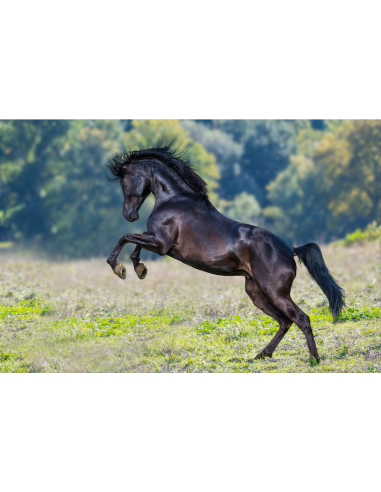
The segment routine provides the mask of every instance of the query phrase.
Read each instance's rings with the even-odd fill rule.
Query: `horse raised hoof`
[[[140,264],[135,268],[135,271],[139,279],[144,279],[147,275],[148,271],[146,266],[142,263],[138,263]]]
[[[118,264],[117,264],[113,270],[114,272],[119,278],[124,279],[126,278],[126,268],[120,263]]]

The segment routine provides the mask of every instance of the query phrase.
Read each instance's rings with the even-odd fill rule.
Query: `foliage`
[[[381,202],[378,187],[381,176],[381,156],[379,142],[381,131],[381,122],[376,120],[348,120],[327,123],[327,128],[321,135],[319,141],[317,132],[303,129],[298,137],[300,153],[290,159],[290,165],[275,178],[268,186],[271,205],[264,211],[264,215],[277,233],[285,236],[291,241],[301,242],[313,240],[328,241],[346,234],[357,228],[363,227],[379,218],[381,211]]]
[[[183,127],[187,129],[195,139],[201,142],[210,151],[216,155],[221,176],[220,197],[225,200],[231,200],[237,195],[243,192],[253,195],[261,205],[268,204],[266,185],[276,177],[289,163],[289,157],[296,151],[297,145],[296,137],[300,128],[310,128],[309,123],[305,121],[263,120],[213,120],[209,122],[182,121]]]
[[[363,230],[358,229],[352,233],[348,234],[341,240],[334,243],[338,245],[349,246],[354,243],[363,244],[367,242],[376,241],[381,241],[381,225],[377,227],[377,222],[374,221],[373,223],[369,224],[367,228]]]
[[[310,123],[302,121],[272,120],[226,120],[220,122],[220,128],[226,131],[232,132],[235,138],[243,147],[243,152],[235,166],[227,168],[222,175],[221,184],[225,191],[226,198],[230,198],[236,194],[243,191],[254,195],[262,207],[268,204],[266,185],[272,181],[278,174],[288,166],[290,156],[296,151],[297,145],[296,138],[299,128],[308,127]]]
[[[127,232],[143,232],[154,202],[151,195],[140,209],[140,219],[132,224],[122,219],[121,210],[123,200],[120,188],[105,181],[105,165],[113,155],[131,147],[149,147],[163,141],[175,140],[179,146],[188,145],[189,160],[208,184],[212,202],[224,213],[238,220],[264,226],[294,245],[311,241],[328,242],[354,233],[353,240],[372,222],[380,220],[381,202],[378,184],[381,180],[381,155],[379,143],[381,124],[380,120],[326,120],[322,121],[292,120],[73,120],[0,121],[0,248],[19,246],[59,257],[107,256],[120,236]]]
[[[328,131],[317,148],[314,157],[317,164],[322,170],[324,180],[330,189],[331,195],[328,206],[333,216],[332,223],[343,231],[353,230],[355,224],[363,227],[380,217],[381,209],[381,200],[379,186],[381,175],[381,159],[380,148],[381,120],[349,120],[333,131]]]
[[[263,210],[263,214],[273,232],[281,236],[289,242],[298,245],[313,240],[321,241],[325,239],[326,226],[327,219],[330,215],[328,205],[328,191],[323,185],[319,188],[321,200],[317,201],[316,196],[312,191],[318,187],[321,182],[316,167],[311,159],[303,155],[298,155],[290,157],[290,165],[278,175],[276,179],[268,185],[268,194],[271,204]]]
[[[0,239],[6,240],[10,237],[17,239],[24,237],[30,237],[30,234],[44,234],[49,226],[44,219],[43,204],[46,195],[45,188],[50,181],[56,182],[55,176],[60,170],[60,150],[70,125],[69,121],[27,121],[18,120],[14,121],[0,121],[0,176],[1,180],[0,197]]]
[[[225,212],[228,217],[240,222],[248,224],[253,224],[257,225],[261,215],[261,208],[253,195],[250,195],[245,192],[242,192],[234,198],[230,205]]]
[[[50,182],[46,189],[45,206],[50,227],[49,244],[56,250],[61,251],[70,256],[82,256],[98,254],[107,255],[113,247],[113,242],[110,237],[110,231],[118,239],[118,228],[121,236],[124,231],[120,226],[121,209],[123,201],[120,190],[116,186],[108,185],[105,176],[105,165],[112,154],[122,148],[123,132],[118,122],[102,120],[88,122],[74,121],[69,130],[62,152],[64,163],[61,173],[56,175],[55,181]]]
[[[234,173],[242,156],[243,150],[243,145],[233,139],[232,135],[216,128],[211,128],[201,122],[197,123],[191,120],[184,120],[180,122],[182,126],[194,140],[202,144],[207,151],[215,155],[221,177],[221,185],[219,189],[219,198],[226,199],[228,195],[226,184],[231,180],[231,174],[233,177],[233,181],[236,181]]]
[[[105,186],[104,166],[112,154],[122,147],[122,130],[119,122],[102,120],[94,121],[75,121],[17,121],[2,123],[0,130],[0,143],[3,153],[0,157],[0,173],[3,184],[0,200],[0,223],[2,236],[29,245],[35,243],[40,248],[55,254],[63,253],[73,256],[81,256],[92,250],[92,254],[106,253],[112,247],[107,240],[107,233],[111,223],[117,229],[117,224],[114,218],[119,210],[122,200],[113,188]]]
[[[108,255],[121,235],[127,232],[143,232],[146,228],[146,222],[153,206],[153,197],[149,198],[140,209],[140,220],[132,224],[125,221],[121,214],[123,199],[120,187],[108,183],[105,177],[105,166],[114,154],[123,150],[123,146],[147,146],[148,142],[175,138],[180,142],[189,142],[189,159],[208,184],[212,200],[216,198],[217,181],[219,176],[214,155],[206,151],[200,143],[188,138],[188,134],[176,120],[154,121],[133,121],[129,132],[124,132],[122,123],[114,120],[102,120],[88,121],[75,120],[71,121],[0,121],[0,176],[2,185],[0,189],[0,242],[8,245],[12,240],[55,256],[78,257]]]

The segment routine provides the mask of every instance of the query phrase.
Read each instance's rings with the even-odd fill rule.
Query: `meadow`
[[[148,274],[145,280],[138,280],[127,256],[121,258],[127,269],[127,280],[118,279],[103,259],[80,261],[55,262],[2,252],[0,258],[0,372],[277,372],[381,372],[381,338],[380,249],[378,241],[362,244],[332,244],[322,248],[325,260],[333,275],[346,290],[347,308],[338,323],[333,324],[324,295],[300,265],[292,292],[293,299],[310,316],[321,360],[320,364],[311,363],[304,335],[294,324],[270,359],[254,360],[255,355],[262,350],[277,330],[277,324],[254,306],[244,292],[244,279],[219,277],[200,272],[169,258],[147,262]]]

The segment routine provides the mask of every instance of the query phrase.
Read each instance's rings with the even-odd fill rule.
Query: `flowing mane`
[[[147,149],[132,150],[115,156],[107,167],[115,178],[107,178],[112,181],[119,180],[124,177],[124,166],[133,164],[145,160],[154,159],[158,161],[163,165],[175,171],[182,180],[199,196],[206,202],[209,203],[208,195],[205,181],[194,171],[187,157],[187,150],[181,150],[172,143],[166,144],[160,144],[156,147]]]

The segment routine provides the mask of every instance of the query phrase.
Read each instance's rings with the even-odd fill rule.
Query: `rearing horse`
[[[335,320],[344,306],[344,292],[331,276],[324,262],[319,246],[313,243],[294,248],[267,230],[256,226],[237,222],[221,214],[208,199],[206,184],[192,169],[184,155],[170,144],[154,148],[128,152],[116,157],[108,167],[115,178],[110,178],[120,181],[124,196],[123,215],[130,222],[137,221],[139,208],[151,192],[155,198],[155,205],[147,223],[147,231],[140,234],[127,233],[120,239],[107,261],[118,276],[125,279],[125,268],[116,262],[118,255],[125,244],[132,243],[137,245],[131,257],[136,272],[140,278],[145,278],[148,269],[140,262],[140,252],[142,248],[163,256],[167,255],[195,268],[215,275],[232,276],[245,276],[245,291],[256,306],[279,323],[279,330],[267,346],[255,358],[271,357],[277,346],[294,322],[305,335],[311,358],[320,361],[309,318],[294,302],[289,295],[296,275],[295,255],[301,261],[327,297]]]

